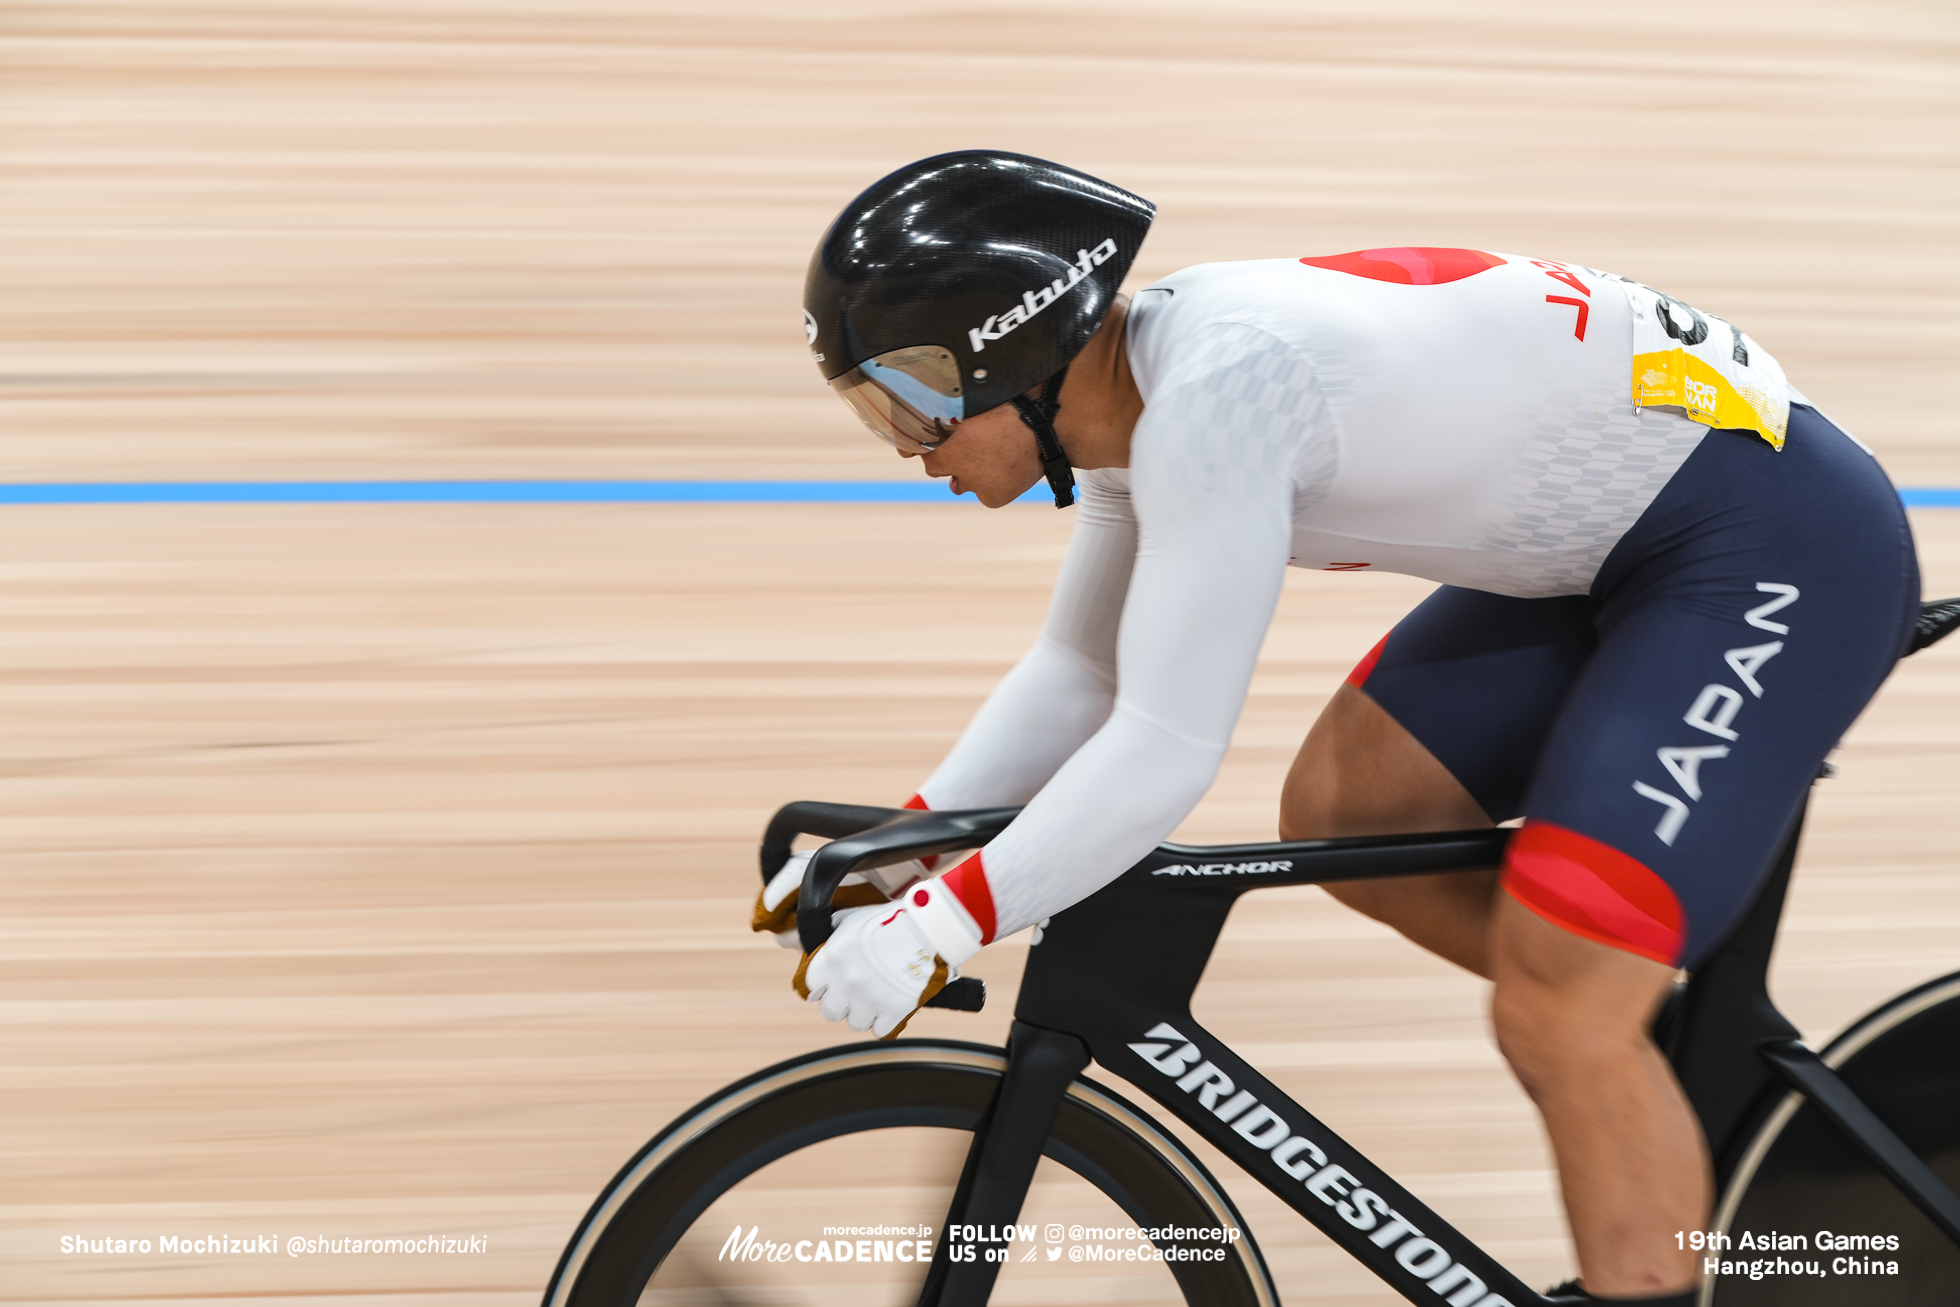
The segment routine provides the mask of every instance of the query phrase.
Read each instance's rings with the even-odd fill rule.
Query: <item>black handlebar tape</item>
[[[791,856],[794,840],[801,833],[833,839],[855,834],[877,826],[909,810],[799,800],[783,806],[772,817],[766,828],[760,850],[761,872],[764,885],[768,884]]]
[[[1004,829],[1020,811],[1019,806],[942,812],[908,810],[843,809],[858,812],[884,812],[891,815],[881,824],[839,837],[819,849],[806,868],[798,902],[797,917],[799,938],[804,952],[812,952],[831,937],[832,898],[844,878],[851,873],[928,855],[983,846]],[[840,805],[810,805],[814,807],[844,807]],[[776,815],[782,821],[788,808]],[[804,833],[823,834],[818,829]]]

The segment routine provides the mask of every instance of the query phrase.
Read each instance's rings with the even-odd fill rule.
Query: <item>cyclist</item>
[[[829,943],[802,961],[795,984],[827,1017],[887,1036],[983,945],[1088,896],[1168,836],[1208,788],[1229,740],[1287,567],[1407,572],[1441,585],[1362,659],[1310,730],[1284,787],[1278,833],[1288,839],[1469,828],[1523,817],[1501,870],[1326,887],[1336,897],[1491,981],[1497,1043],[1547,1124],[1581,1269],[1573,1300],[1687,1304],[1696,1266],[1675,1235],[1707,1224],[1711,1170],[1696,1119],[1646,1030],[1678,968],[1694,969],[1740,918],[1821,761],[1904,651],[1919,597],[1914,551],[1898,497],[1871,456],[1788,385],[1777,362],[1741,330],[1639,284],[1573,263],[1460,249],[1412,248],[1193,266],[1124,299],[1117,290],[1155,213],[1149,202],[1080,172],[1019,155],[965,151],[920,161],[878,182],[847,206],[820,243],[807,278],[805,332],[824,377],[875,433],[991,508],[1012,502],[1045,476],[1059,506],[1082,498],[1046,627],[912,801],[923,808],[1027,805],[996,841],[939,877],[917,863],[858,886]],[[763,893],[758,929],[789,930],[799,858]]]

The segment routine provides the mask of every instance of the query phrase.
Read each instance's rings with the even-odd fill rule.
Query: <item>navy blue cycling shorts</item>
[[[1607,559],[1588,595],[1530,600],[1443,586],[1396,626],[1349,678],[1428,748],[1497,822],[1524,816],[1503,869],[1503,887],[1529,910],[1577,934],[1690,970],[1709,956],[1745,913],[1822,762],[1902,655],[1920,602],[1915,550],[1898,495],[1873,458],[1813,408],[1793,405],[1785,449],[1777,452],[1752,432],[1711,430]]]

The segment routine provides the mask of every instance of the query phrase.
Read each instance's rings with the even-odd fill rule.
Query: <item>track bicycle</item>
[[[819,1050],[772,1066],[709,1096],[654,1137],[604,1189],[574,1233],[545,1292],[544,1307],[608,1307],[798,1301],[791,1290],[736,1292],[704,1262],[756,1256],[758,1227],[723,1239],[715,1204],[769,1168],[871,1130],[952,1140],[951,1146],[859,1150],[852,1161],[942,1172],[925,1239],[835,1240],[837,1259],[879,1257],[890,1301],[930,1307],[980,1307],[1006,1268],[1042,1246],[1023,1210],[1044,1157],[1142,1233],[1129,1261],[1152,1267],[1173,1299],[1213,1307],[1265,1307],[1280,1301],[1264,1259],[1229,1196],[1193,1153],[1134,1102],[1082,1074],[1092,1059],[1178,1119],[1410,1302],[1466,1307],[1550,1307],[1555,1301],[1533,1290],[1192,1019],[1189,1002],[1233,904],[1256,888],[1494,868],[1512,831],[1467,832],[1196,847],[1165,843],[1098,893],[1051,917],[1030,949],[1006,1049],[942,1039],[904,1039]],[[1750,911],[1718,952],[1664,1002],[1653,1029],[1708,1137],[1719,1196],[1705,1249],[1718,1263],[1797,1262],[1795,1273],[1705,1275],[1700,1307],[1921,1307],[1960,1299],[1960,971],[1883,1002],[1815,1052],[1770,1001],[1766,975],[1803,822],[1800,810]],[[935,812],[804,802],[779,809],[766,829],[760,857],[764,883],[786,862],[798,834],[830,838],[805,869],[797,921],[806,951],[829,937],[831,897],[850,871],[984,845],[1014,818],[1017,808]],[[1960,600],[1925,605],[1911,653],[1944,637],[1960,619]],[[968,977],[945,987],[930,1006],[980,1010],[982,983]],[[765,1254],[797,1271],[823,1239]],[[804,1203],[840,1173],[827,1161],[798,1193]],[[1806,1244],[1738,1249],[1743,1232]],[[871,1307],[861,1285],[847,1300]]]

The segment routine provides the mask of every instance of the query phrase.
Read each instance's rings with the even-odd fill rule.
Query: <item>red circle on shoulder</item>
[[[930,895],[925,889],[920,889],[914,893],[913,900],[916,906],[925,906],[929,901]]]
[[[1431,285],[1461,280],[1506,262],[1503,257],[1476,250],[1438,247],[1385,247],[1334,255],[1302,257],[1300,263],[1380,281],[1411,285]]]

